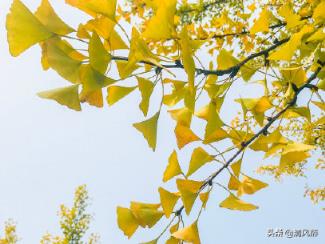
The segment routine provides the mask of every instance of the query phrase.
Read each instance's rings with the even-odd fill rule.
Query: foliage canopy
[[[271,174],[278,178],[284,175],[302,176],[307,168],[325,169],[321,156],[315,166],[308,159],[313,155],[324,154],[324,104],[322,93],[325,88],[324,49],[325,0],[311,0],[287,1],[283,0],[247,1],[200,1],[196,2],[171,0],[132,0],[120,2],[113,0],[66,0],[66,3],[84,12],[89,16],[89,20],[74,28],[65,23],[55,12],[48,0],[43,0],[34,14],[19,0],[13,0],[6,24],[10,54],[18,56],[34,45],[39,44],[42,51],[41,63],[44,70],[53,69],[70,84],[66,87],[40,92],[39,97],[52,100],[80,112],[83,102],[99,108],[104,106],[104,99],[111,107],[138,89],[141,101],[139,107],[144,116],[144,120],[133,125],[147,141],[150,148],[156,150],[160,116],[164,115],[165,107],[175,123],[175,137],[179,148],[171,153],[163,178],[164,183],[175,179],[174,189],[159,188],[160,203],[131,202],[129,208],[117,207],[117,221],[119,227],[129,239],[140,228],[152,228],[163,218],[169,219],[169,223],[159,236],[147,243],[153,244],[167,236],[167,244],[187,242],[196,244],[201,243],[199,235],[199,217],[209,201],[209,194],[216,185],[228,192],[229,196],[220,203],[220,207],[232,210],[251,211],[259,207],[241,199],[245,195],[252,195],[269,185],[245,174],[241,169],[246,160],[244,156],[247,151],[263,152],[266,158],[273,156],[274,165],[259,166],[258,171]],[[325,199],[325,189],[321,188],[305,191],[315,203]],[[195,145],[188,164],[180,163],[178,156],[190,144]],[[225,106],[239,106],[240,110],[237,116],[227,120],[224,111]],[[203,178],[197,177],[197,172],[208,164],[214,164],[216,170]],[[258,91],[256,97],[247,97],[238,89],[243,82],[248,88]],[[161,91],[159,107],[153,108],[150,102],[155,91]],[[227,172],[230,180],[224,185],[216,181],[222,172]],[[195,216],[193,223],[184,225],[184,214]],[[201,124],[201,130],[194,131],[193,122]],[[240,95],[234,98],[229,95],[231,90]],[[198,212],[192,207],[196,204],[200,205]]]

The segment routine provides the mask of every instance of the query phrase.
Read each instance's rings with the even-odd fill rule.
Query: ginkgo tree
[[[85,104],[101,108],[106,102],[111,107],[138,89],[141,101],[139,107],[145,120],[132,124],[147,141],[150,148],[156,150],[159,120],[166,110],[175,122],[175,138],[178,148],[171,152],[162,181],[175,181],[158,189],[160,203],[145,203],[132,201],[129,207],[117,207],[117,221],[119,227],[129,239],[139,228],[152,228],[163,218],[169,219],[169,223],[156,238],[146,243],[154,244],[165,240],[168,244],[188,242],[196,244],[201,243],[199,235],[199,222],[202,210],[206,209],[211,191],[217,186],[230,195],[220,203],[220,207],[236,211],[252,211],[259,207],[243,200],[243,195],[252,195],[269,185],[246,174],[242,169],[246,152],[263,152],[266,158],[272,157],[273,165],[255,166],[259,172],[271,174],[278,178],[284,175],[301,176],[309,168],[325,169],[325,162],[319,155],[324,156],[324,101],[322,97],[325,87],[324,48],[325,0],[277,0],[221,1],[133,0],[124,1],[110,0],[66,0],[67,4],[85,13],[88,17],[87,21],[73,27],[64,22],[56,13],[48,0],[43,0],[35,13],[31,12],[21,0],[13,0],[6,24],[10,54],[17,57],[34,45],[39,45],[42,53],[41,63],[44,70],[52,69],[67,81],[67,86],[38,93],[40,97],[52,100],[79,112]],[[245,92],[237,89],[239,82],[245,82],[250,89],[263,86],[263,90],[254,97],[245,97]],[[315,203],[325,199],[325,188],[305,190]],[[222,115],[226,106],[240,106],[238,114],[229,120]],[[195,145],[188,162],[179,162],[179,156],[189,144]],[[197,177],[197,172],[209,164],[213,164],[215,169],[203,178]],[[229,175],[228,182],[222,183],[216,180],[224,172]],[[161,101],[156,108],[149,102],[153,99]],[[319,158],[316,164],[309,160],[313,154]],[[186,215],[194,216],[194,221],[187,223]],[[229,96],[230,92],[237,92],[239,99]],[[193,122],[201,124],[201,130],[193,127]],[[200,208],[193,208],[195,204]]]

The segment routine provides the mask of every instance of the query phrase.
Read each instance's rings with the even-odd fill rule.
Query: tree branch
[[[222,76],[228,74],[232,77],[236,76],[236,75],[239,71],[241,67],[251,60],[257,57],[267,55],[267,54],[281,45],[289,41],[290,38],[287,38],[277,42],[268,48],[259,52],[251,54],[246,58],[237,64],[227,69],[213,70],[209,70],[200,68],[196,68],[196,72],[199,74],[210,75],[215,75]],[[175,64],[168,65],[164,64],[161,66],[167,69],[175,69],[179,68],[184,69],[184,67],[182,63],[176,60]],[[112,60],[123,61],[128,61],[128,57],[116,56],[111,56]],[[156,65],[150,62],[145,61],[141,61],[138,63],[146,64],[157,67]]]
[[[224,165],[206,179],[204,181],[197,194],[198,194],[208,186],[213,184],[213,180],[224,170],[228,168],[231,163],[253,142],[260,136],[266,132],[274,122],[276,122],[278,118],[282,116],[288,109],[294,106],[298,96],[304,89],[309,87],[311,82],[317,78],[317,75],[321,70],[324,65],[324,63],[320,63],[321,67],[318,67],[316,71],[311,75],[305,83],[305,84],[298,88],[294,96],[290,102],[280,111],[275,115],[272,117],[268,119],[268,123],[262,128],[253,136],[247,141],[242,143],[241,147]],[[184,204],[176,211],[176,215],[180,215],[184,208]]]

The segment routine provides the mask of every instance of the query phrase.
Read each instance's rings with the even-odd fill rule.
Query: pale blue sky
[[[47,230],[52,233],[59,233],[57,211],[61,203],[71,204],[74,189],[81,184],[87,184],[92,201],[91,212],[95,214],[91,230],[100,234],[102,243],[111,244],[137,243],[153,239],[160,229],[139,231],[129,242],[117,227],[115,210],[117,205],[128,206],[130,200],[149,202],[158,202],[157,188],[161,185],[162,173],[166,165],[168,156],[175,147],[173,132],[174,123],[164,111],[159,122],[158,148],[155,154],[150,150],[142,137],[131,125],[143,119],[138,107],[140,93],[136,92],[115,106],[102,109],[84,106],[82,112],[75,112],[53,102],[41,99],[36,96],[37,92],[67,85],[67,83],[53,71],[43,72],[40,63],[40,50],[38,46],[33,47],[18,58],[10,57],[6,41],[5,16],[9,8],[11,0],[1,0],[0,5],[0,69],[1,73],[0,108],[0,224],[10,217],[18,222],[18,231],[22,243],[35,244]],[[271,177],[258,176],[251,171],[261,164],[262,154],[247,154],[243,163],[247,173],[272,185],[253,196],[243,198],[260,206],[259,210],[247,213],[235,212],[219,208],[218,205],[228,194],[221,189],[215,188],[208,206],[208,212],[203,212],[200,223],[202,244],[229,243],[241,243],[245,244],[272,243],[284,244],[291,243],[311,244],[325,243],[325,213],[320,206],[315,206],[307,199],[302,196],[306,182],[315,187],[324,185],[324,176],[319,173],[310,174],[309,179],[288,177],[281,182],[275,182]],[[319,229],[320,236],[315,239],[266,239],[267,229],[276,227],[300,229]],[[82,18],[61,0],[52,0],[53,5],[63,18],[76,27]],[[225,104],[223,113],[229,117],[235,110],[233,106]],[[34,10],[40,1],[25,0],[26,5]],[[240,94],[246,86],[231,90],[232,96]],[[190,148],[186,148],[181,159],[189,159]],[[248,93],[256,93],[260,89],[252,89]],[[209,171],[201,171],[202,175],[207,175]],[[209,169],[214,169],[217,165],[211,165]]]

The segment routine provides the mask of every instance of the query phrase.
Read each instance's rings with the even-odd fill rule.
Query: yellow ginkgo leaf
[[[188,127],[190,127],[192,118],[192,113],[188,108],[184,107],[179,109],[171,110],[168,111],[173,119],[177,122],[177,124]]]
[[[46,46],[46,56],[50,67],[55,70],[58,74],[67,80],[73,83],[78,83],[79,81],[79,69],[82,63],[81,61],[70,57],[67,53],[58,46],[53,44],[49,42]]]
[[[112,20],[104,16],[100,16],[90,20],[84,25],[85,30],[92,32],[96,32],[98,35],[107,40],[108,40],[112,33],[116,24],[116,23],[112,21]]]
[[[109,63],[111,58],[109,54],[104,47],[99,37],[96,32],[94,32],[89,42],[88,50],[89,54],[89,60],[90,64],[94,69],[103,74],[106,72],[108,64]]]
[[[289,82],[294,84],[298,87],[299,87],[304,84],[307,79],[306,73],[304,69],[300,66],[296,67],[284,68],[283,67],[280,71],[282,75],[282,77],[285,82]]]
[[[175,135],[177,140],[177,144],[179,149],[183,148],[184,146],[190,143],[195,141],[199,141],[201,139],[188,127],[184,126],[180,124],[176,124],[178,125],[175,128]]]
[[[130,87],[115,86],[111,86],[107,88],[107,101],[110,106],[114,104],[129,94],[137,88],[136,86]]]
[[[198,224],[196,220],[194,223],[189,226],[177,231],[172,234],[172,236],[180,240],[194,244],[199,244],[201,243],[199,235],[198,226],[197,226]]]
[[[241,200],[232,194],[230,194],[225,200],[221,202],[219,206],[225,208],[232,210],[246,211],[250,211],[258,209],[258,206],[252,205],[254,204],[247,203]]]
[[[281,5],[283,6],[279,8],[279,14],[284,18],[285,18],[286,23],[286,27],[289,28],[293,28],[303,23],[304,22],[300,20],[300,16],[294,13],[292,8],[289,3],[284,5]]]
[[[295,152],[291,152],[284,154],[282,154],[281,157],[280,162],[279,169],[282,170],[287,166],[291,166],[291,165],[296,163],[301,162],[309,158],[310,157],[310,153],[303,151],[293,151]]]
[[[136,65],[131,69],[125,70],[125,66],[127,65],[127,61],[116,61],[116,64],[119,75],[121,79],[125,79],[126,78],[134,71],[140,67],[141,66]]]
[[[104,103],[103,100],[103,96],[102,89],[94,90],[96,91],[87,92],[83,89],[80,94],[79,97],[81,102],[86,102],[90,105],[95,106],[100,108],[103,107]]]
[[[83,86],[84,92],[92,92],[103,88],[114,83],[116,81],[112,79],[107,77],[99,72],[92,68],[92,66],[88,64],[89,65],[85,65],[81,66],[80,71],[80,80]]]
[[[239,177],[236,177],[232,175],[231,174],[228,184],[228,188],[231,190],[236,190],[236,191],[238,190],[241,183],[238,178]]]
[[[177,154],[175,150],[174,150],[170,156],[168,162],[168,164],[164,172],[163,178],[163,182],[166,182],[176,176],[183,173],[182,172],[182,171],[179,164]]]
[[[239,176],[241,169],[242,160],[241,159],[231,164],[231,168],[233,172],[236,177],[240,177]]]
[[[150,98],[154,88],[154,83],[147,79],[139,77],[137,77],[139,90],[140,90],[142,98],[141,102],[139,106],[144,115],[147,116],[148,111],[149,107]]]
[[[151,147],[154,151],[156,147],[157,135],[157,126],[159,115],[161,113],[157,112],[154,116],[142,122],[133,124],[134,127],[143,134],[144,138],[147,140],[149,147]]]
[[[88,1],[80,0],[66,0],[66,3],[78,8],[83,11],[93,16],[96,16],[96,14],[101,14],[110,18],[115,21],[116,4],[116,0],[86,0]]]
[[[221,129],[217,129],[204,139],[203,143],[206,144],[207,144],[219,141],[224,139],[228,137],[228,135],[226,131],[220,128]]]
[[[202,207],[205,208],[206,208],[206,205],[209,199],[210,193],[210,191],[208,191],[206,192],[200,193],[199,197],[202,203]]]
[[[149,21],[142,35],[143,35],[144,38],[149,39],[155,41],[163,40],[171,38],[175,32],[174,21],[174,15],[176,11],[176,5],[177,1],[175,0],[161,0],[163,1],[159,1],[159,6],[155,14]]]
[[[301,40],[304,35],[314,30],[313,29],[310,25],[305,25],[299,32],[292,35],[289,41],[284,44],[277,49],[272,53],[270,54],[269,59],[272,60],[279,60],[290,61],[292,57],[300,46],[301,46]]]
[[[27,49],[35,44],[50,38],[55,35],[45,27],[30,11],[20,0],[14,0],[10,8],[10,12],[7,16],[6,22],[7,36],[8,41],[9,45],[9,49],[12,56],[17,56],[24,52]]]
[[[38,96],[45,99],[49,99],[54,100],[62,105],[64,105],[74,110],[78,111],[82,110],[81,109],[78,90],[79,86],[80,85],[74,85],[66,87],[47,91],[46,91],[38,93]]]
[[[312,101],[312,103],[322,110],[324,110],[325,112],[325,104],[322,102]]]
[[[160,186],[159,191],[161,204],[165,215],[166,215],[167,218],[169,218],[174,209],[175,206],[177,202],[180,197],[176,194],[168,191],[161,187]]]
[[[125,235],[129,238],[133,235],[139,226],[139,225],[135,217],[130,209],[121,207],[117,207],[117,220],[119,228],[123,231]]]
[[[301,143],[292,142],[292,143],[287,144],[287,145],[283,150],[281,154],[283,155],[292,152],[303,152],[311,150],[316,148],[315,146]]]
[[[221,49],[219,52],[217,59],[217,61],[218,69],[223,70],[229,69],[230,68],[236,65],[239,61],[235,58],[232,56],[232,52],[228,51],[224,49]]]
[[[316,22],[317,23],[321,22],[325,20],[324,14],[325,10],[325,3],[324,1],[320,1],[320,2],[314,10],[313,14],[313,18]]]
[[[240,185],[238,190],[237,195],[240,196],[244,194],[253,194],[258,191],[268,186],[269,185],[265,183],[256,179],[246,176],[244,176],[244,178]]]
[[[188,171],[186,175],[187,177],[191,175],[204,165],[209,162],[211,162],[214,158],[214,157],[206,152],[203,148],[199,147],[195,149],[193,151],[189,165],[189,167]]]
[[[146,43],[142,38],[136,28],[132,28],[132,35],[130,47],[130,51],[128,57],[128,62],[126,66],[124,67],[124,71],[126,74],[130,74],[130,71],[135,69],[136,66],[139,61],[145,61],[153,64],[159,67],[164,68],[160,65],[159,60],[159,58],[158,58],[151,52]]]
[[[318,30],[310,36],[307,40],[307,42],[320,41],[324,40],[325,38],[325,32],[323,28],[321,28]]]
[[[187,214],[188,216],[190,213],[192,208],[195,201],[198,196],[198,193],[203,183],[204,182],[190,180],[176,179],[177,187],[181,195],[181,198],[184,205],[185,211]]]
[[[194,53],[193,53],[188,34],[187,28],[188,27],[184,26],[180,34],[181,55],[182,62],[184,66],[185,72],[187,73],[190,91],[191,91],[195,88],[194,87],[195,65],[193,57]]]
[[[55,12],[53,8],[48,0],[42,0],[41,4],[35,13],[35,15],[40,22],[50,31],[59,35],[66,35],[76,30],[64,23],[62,20]]]
[[[179,244],[180,242],[181,241],[171,236],[166,242],[165,244]]]
[[[160,206],[160,204],[151,204],[136,202],[131,202],[131,204],[130,208],[133,214],[140,226],[144,227],[143,228],[147,227],[152,228],[161,218],[164,214],[163,212],[158,210]]]
[[[264,8],[260,14],[259,17],[254,23],[250,30],[250,31],[251,34],[255,34],[259,32],[267,32],[269,29],[270,23],[272,19],[273,16],[271,12],[266,8]]]
[[[86,29],[84,24],[79,24],[76,35],[78,35],[76,36],[82,39],[89,39],[91,38],[90,34],[89,34],[87,29]]]
[[[219,115],[217,105],[217,103],[215,99],[212,99],[209,104],[208,110],[208,114],[207,119],[208,117],[207,123],[205,128],[205,132],[204,139],[207,140],[211,137],[212,133],[213,133],[217,130],[220,130],[223,123],[220,118]]]

